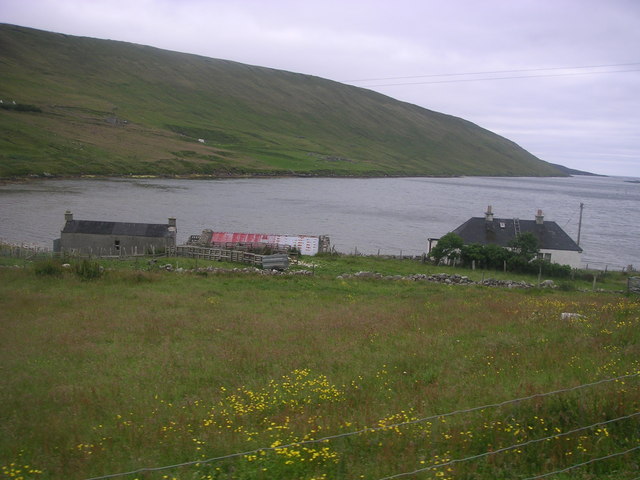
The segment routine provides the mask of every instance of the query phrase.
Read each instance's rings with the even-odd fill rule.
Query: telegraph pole
[[[578,229],[577,242],[576,242],[579,247],[580,245],[581,229],[582,223],[582,219],[584,203],[580,203],[580,209],[579,222]]]

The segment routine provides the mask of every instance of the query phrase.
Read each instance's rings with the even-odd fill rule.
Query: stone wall
[[[535,285],[522,281],[487,279],[480,282],[475,282],[471,280],[466,276],[455,274],[450,275],[445,273],[435,274],[414,274],[405,276],[399,275],[391,275],[387,276],[379,273],[369,272],[358,272],[354,274],[344,274],[337,277],[338,279],[359,278],[366,278],[388,280],[423,281],[455,285],[478,285],[494,287],[515,288],[533,288]],[[554,287],[553,281],[546,281],[543,286],[550,288]]]

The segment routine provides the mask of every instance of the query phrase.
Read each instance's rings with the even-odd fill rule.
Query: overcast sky
[[[367,88],[436,111],[462,117],[510,139],[545,161],[602,174],[640,177],[640,1],[636,0],[321,0],[0,0],[0,21],[54,32],[139,43],[156,47],[319,76]]]

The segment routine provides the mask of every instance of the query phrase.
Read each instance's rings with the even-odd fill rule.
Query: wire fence
[[[53,252],[48,248],[40,246],[41,245],[22,243],[23,244],[14,244],[5,242],[0,239],[0,256],[24,259],[30,259],[37,257],[51,256]]]
[[[613,382],[622,382],[640,376],[640,372],[604,379],[594,382],[556,390],[474,407],[467,408],[406,421],[374,427],[366,427],[358,430],[275,446],[257,448],[252,450],[232,453],[226,455],[174,464],[154,467],[143,467],[129,471],[92,477],[84,480],[102,480],[146,473],[177,469],[184,467],[210,464],[215,462],[273,451],[319,443],[324,443],[341,438],[350,437],[378,431],[394,429],[464,414],[498,408],[535,399],[540,399],[566,393],[578,391]],[[552,435],[514,444],[494,450],[489,450],[480,454],[431,465],[381,478],[378,480],[389,480],[418,474],[427,471],[469,461],[475,460],[511,450],[565,436],[639,416],[640,412],[634,413],[580,427],[563,432],[556,432]],[[525,480],[532,480],[563,472],[598,461],[626,454],[640,449],[640,446],[577,464],[564,469],[536,476]]]
[[[0,241],[0,257],[8,257],[30,261],[50,258],[75,259],[94,259],[98,258],[109,259],[124,259],[147,258],[151,259],[170,256],[174,251],[152,247],[131,248],[109,249],[94,249],[81,250],[71,249],[63,251],[56,251],[52,249],[33,244],[13,244]]]
[[[633,448],[625,450],[626,451],[617,452],[604,456],[596,458],[583,462],[572,465],[566,468],[527,478],[522,480],[537,480],[543,478],[545,478],[570,471],[575,469],[581,467],[597,462],[613,458],[624,455],[640,450],[640,446],[638,446]],[[640,477],[636,477],[630,480],[640,480]]]
[[[455,459],[450,461],[431,465],[407,472],[404,472],[381,478],[378,480],[390,480],[416,474],[430,470],[437,469],[464,462],[475,460],[489,456],[528,446],[534,444],[568,436],[580,432],[638,416],[640,412],[635,413],[610,420],[597,423],[567,431],[554,433],[553,435],[510,445],[509,446],[485,452],[480,454],[459,459]],[[636,450],[634,448],[628,451]],[[576,468],[575,465],[570,468]],[[588,461],[583,464],[588,464]]]

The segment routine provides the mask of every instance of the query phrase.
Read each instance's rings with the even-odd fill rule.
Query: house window
[[[120,240],[115,240],[114,245],[116,251],[120,251]]]
[[[544,260],[550,262],[551,260],[551,253],[544,253]]]

